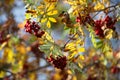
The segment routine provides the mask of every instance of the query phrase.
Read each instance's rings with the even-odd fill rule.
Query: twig
[[[120,3],[113,5],[100,10],[93,11],[96,12],[100,12],[110,8],[115,7],[119,5],[120,5]]]
[[[29,72],[34,72],[42,69],[50,66],[50,64],[47,64],[47,65],[40,67],[37,68],[32,70],[26,71]]]
[[[63,50],[65,48],[67,44],[71,41],[71,38],[74,38],[77,33],[75,33],[72,37],[67,40],[63,47]]]

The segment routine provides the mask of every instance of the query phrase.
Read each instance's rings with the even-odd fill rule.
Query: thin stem
[[[63,50],[65,48],[67,44],[71,41],[71,38],[74,38],[77,33],[75,33],[72,37],[67,40],[63,47]]]
[[[50,64],[47,64],[47,65],[40,67],[37,68],[32,70],[26,71],[29,72],[34,72],[45,68],[50,66]]]
[[[115,7],[119,5],[120,7],[120,3],[113,5],[100,10],[93,11],[96,12],[100,12],[105,10],[111,8]]]

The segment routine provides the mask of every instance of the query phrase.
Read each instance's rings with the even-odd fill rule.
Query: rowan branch
[[[28,72],[33,72],[38,71],[47,67],[52,66],[49,64],[46,65],[41,67],[38,67],[38,68],[27,71]]]
[[[104,11],[111,8],[116,8],[114,7],[120,6],[120,3],[113,5],[100,10],[96,10],[93,12],[99,12]]]

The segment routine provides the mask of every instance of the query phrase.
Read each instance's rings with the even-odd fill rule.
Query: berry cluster
[[[120,72],[120,68],[116,66],[112,66],[111,69],[111,73],[115,74]]]
[[[62,70],[66,67],[67,63],[67,61],[66,56],[59,56],[55,58],[52,57],[54,56],[50,56],[50,58],[47,58],[48,62],[52,63],[55,67]]]
[[[85,23],[87,23],[93,26],[94,26],[95,34],[102,38],[104,38],[105,34],[104,31],[105,33],[105,29],[110,29],[115,30],[115,26],[114,28],[115,22],[118,20],[114,19],[114,21],[110,16],[106,16],[105,19],[102,20],[102,19],[94,21],[89,14],[84,17],[83,17],[80,16],[76,18],[76,22],[80,22],[78,23],[85,25]]]
[[[40,26],[35,22],[34,21],[32,22],[29,20],[28,19],[25,25],[25,31],[31,33],[29,34],[33,34],[38,37],[41,38],[45,32],[41,30],[40,31]]]
[[[105,36],[104,33],[105,28],[106,29],[110,29],[115,30],[114,24],[115,26],[116,19],[113,20],[111,17],[107,16],[106,15],[105,19],[101,20],[96,20],[95,23],[95,34],[103,38]]]
[[[95,34],[101,37],[104,37],[104,32],[102,28],[102,27],[104,24],[102,20],[96,20],[95,23],[95,29],[94,27],[95,31]]]

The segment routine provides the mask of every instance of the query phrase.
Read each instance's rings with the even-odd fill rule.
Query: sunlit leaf
[[[78,63],[78,65],[82,70],[83,66],[81,63]]]
[[[47,27],[50,28],[51,28],[51,24],[50,21],[47,21]]]
[[[14,51],[13,53],[12,49],[8,48],[5,48],[3,56],[3,60],[4,58],[6,62],[7,61],[9,63],[14,63]]]
[[[84,47],[80,47],[79,49],[78,47],[78,52],[85,52],[85,48]]]
[[[2,43],[0,46],[0,50],[4,47],[6,47],[4,46],[8,43],[6,42]]]
[[[107,29],[104,31],[105,35],[106,40],[107,39],[111,39],[112,37],[113,30],[111,29]]]
[[[55,7],[55,5],[53,4],[47,4],[49,5],[47,11],[53,10]]]
[[[44,11],[40,11],[40,14],[43,15],[44,13]]]
[[[49,17],[49,20],[52,22],[57,22],[55,18],[51,17]]]
[[[80,54],[79,59],[83,61],[84,59],[85,61],[85,58],[82,54],[81,56]]]
[[[94,8],[96,10],[100,10],[105,8],[103,3],[97,2],[97,3]]]
[[[76,76],[74,75],[72,80],[77,80]]]
[[[72,59],[77,53],[76,51],[72,53],[68,56],[68,59]]]
[[[52,38],[47,31],[46,33],[45,31],[45,35],[46,39],[52,42],[54,42]]]
[[[0,78],[3,78],[5,76],[5,72],[4,71],[0,71]]]
[[[57,10],[54,10],[47,12],[47,15],[51,16],[54,15],[55,15],[59,12]]]
[[[30,19],[31,18],[31,14],[27,14],[29,13],[25,14],[26,19]]]
[[[42,18],[41,21],[41,23],[45,23],[47,20],[47,18]]]

